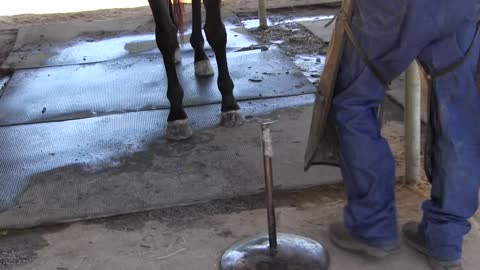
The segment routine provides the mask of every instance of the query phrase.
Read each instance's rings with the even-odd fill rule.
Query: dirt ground
[[[264,204],[264,198],[260,196],[246,196],[231,200],[213,201],[192,206],[177,207],[111,218],[18,231],[3,231],[0,242],[0,270],[84,270],[117,270],[144,269],[181,270],[190,269],[197,270],[218,269],[218,259],[223,251],[235,241],[267,231]],[[310,237],[326,245],[332,257],[332,270],[349,269],[375,270],[386,269],[427,269],[425,260],[407,248],[403,248],[401,254],[385,261],[374,261],[351,255],[336,248],[329,243],[326,233],[328,224],[341,219],[342,209],[345,203],[342,185],[330,185],[298,191],[282,191],[275,193],[275,198],[278,230]],[[397,192],[400,222],[419,218],[421,214],[420,206],[423,196],[414,192],[408,187],[399,186]]]

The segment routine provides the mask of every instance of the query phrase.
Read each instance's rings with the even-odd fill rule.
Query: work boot
[[[430,256],[428,250],[427,250],[424,236],[419,232],[419,223],[415,222],[407,222],[403,227],[402,231],[407,244],[417,251],[427,256],[429,264],[432,270],[462,270],[463,268],[461,260],[449,261],[440,261]]]
[[[390,245],[392,246],[378,247],[372,246],[365,243],[350,233],[345,227],[343,223],[335,223],[330,225],[329,230],[329,235],[332,242],[339,248],[353,252],[365,254],[372,256],[376,258],[383,258],[389,255],[394,253],[400,249],[398,244]]]

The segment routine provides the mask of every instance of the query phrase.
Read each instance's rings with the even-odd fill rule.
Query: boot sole
[[[400,250],[399,246],[393,247],[388,249],[372,247],[362,243],[348,241],[348,242],[337,239],[334,235],[330,235],[331,241],[338,247],[342,249],[357,253],[364,254],[380,259],[396,253]]]

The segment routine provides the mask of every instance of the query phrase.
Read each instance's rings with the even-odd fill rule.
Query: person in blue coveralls
[[[395,203],[395,164],[390,148],[381,134],[376,112],[385,95],[385,83],[400,75],[415,58],[419,61],[431,77],[431,113],[430,118],[431,132],[431,198],[422,203],[423,217],[420,222],[409,222],[403,226],[402,231],[407,243],[416,250],[426,255],[432,269],[462,269],[462,243],[471,226],[468,220],[477,210],[479,199],[480,169],[480,93],[475,81],[480,49],[480,43],[477,37],[480,0],[354,0],[354,9],[350,25],[357,41],[357,47],[352,41],[347,41],[340,67],[329,117],[335,123],[340,145],[341,166],[348,202],[344,211],[344,222],[331,225],[329,234],[332,241],[341,248],[380,257],[387,256],[399,248],[399,236]]]

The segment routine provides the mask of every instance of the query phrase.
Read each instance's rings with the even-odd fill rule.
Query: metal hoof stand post
[[[262,145],[264,161],[268,227],[269,233],[260,235],[240,241],[227,249],[221,258],[220,265],[220,270],[325,270],[329,268],[329,256],[327,250],[319,243],[311,239],[292,234],[276,233],[275,214],[272,192],[273,187],[272,170],[272,158],[273,154],[270,130],[270,125],[274,122],[269,122],[261,124],[262,132]]]

